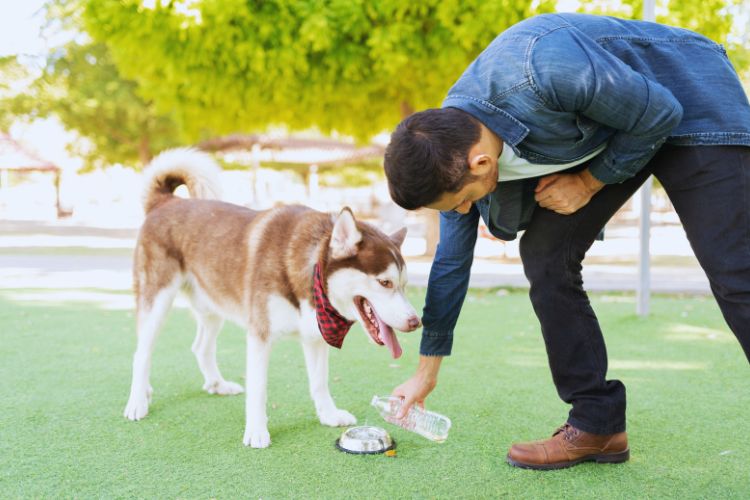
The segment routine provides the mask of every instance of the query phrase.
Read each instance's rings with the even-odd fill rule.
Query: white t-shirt
[[[597,148],[594,152],[582,158],[566,164],[533,164],[517,156],[511,147],[504,143],[500,157],[498,159],[498,182],[514,180],[542,176],[568,169],[585,162],[602,152],[606,147],[606,143]]]

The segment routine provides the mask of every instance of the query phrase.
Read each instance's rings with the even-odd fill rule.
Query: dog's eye
[[[378,279],[379,284],[384,287],[389,289],[393,288],[393,282],[390,280],[384,280]]]

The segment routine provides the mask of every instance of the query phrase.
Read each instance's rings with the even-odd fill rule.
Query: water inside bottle
[[[374,396],[372,400],[371,405],[378,409],[381,414],[386,421],[410,431],[414,432],[426,438],[436,442],[442,442],[446,440],[451,426],[451,422],[449,418],[440,414],[413,405],[407,414],[403,419],[396,419],[395,417],[400,409],[402,402],[401,398],[391,397],[382,397]]]

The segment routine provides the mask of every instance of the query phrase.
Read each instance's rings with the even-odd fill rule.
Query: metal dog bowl
[[[384,428],[373,426],[358,426],[345,430],[335,444],[338,449],[345,452],[355,454],[379,454],[395,448],[396,444]]]

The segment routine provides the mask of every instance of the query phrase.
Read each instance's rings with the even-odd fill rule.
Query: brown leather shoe
[[[513,444],[507,456],[507,463],[517,467],[539,470],[546,470],[566,468],[588,461],[594,461],[598,463],[620,463],[629,460],[629,450],[627,440],[627,434],[623,432],[609,435],[600,435],[584,432],[567,423],[555,431],[551,439],[540,441]]]

